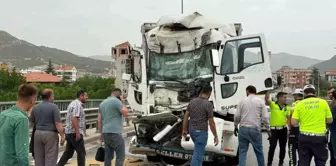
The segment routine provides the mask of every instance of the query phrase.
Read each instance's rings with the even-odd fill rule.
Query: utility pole
[[[320,93],[320,74],[318,74],[318,93],[317,93],[319,97]]]
[[[184,6],[182,5],[184,5],[183,0],[181,0],[181,14],[183,14],[183,10]]]

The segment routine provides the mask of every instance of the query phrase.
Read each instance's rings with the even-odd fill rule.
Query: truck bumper
[[[157,155],[156,151],[154,151],[156,150],[148,147],[141,146],[137,146],[136,137],[137,136],[133,136],[129,144],[129,152],[133,154],[139,154],[144,155],[153,156]]]

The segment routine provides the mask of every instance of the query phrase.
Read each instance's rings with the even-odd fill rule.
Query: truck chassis
[[[181,139],[182,127],[183,121],[180,120],[182,115],[175,115],[171,113],[163,113],[144,117],[139,116],[133,121],[135,130],[136,136],[134,136],[130,142],[130,152],[133,153],[146,155],[148,161],[157,162],[161,162],[166,165],[172,164],[173,165],[189,165],[192,157],[193,151],[191,150],[185,150],[181,145]],[[234,165],[238,164],[238,157],[236,156],[232,157],[226,156],[212,152],[206,152],[203,159],[204,162],[210,164],[219,164],[225,162]],[[167,125],[175,126],[159,141],[154,141],[153,137],[163,130]]]

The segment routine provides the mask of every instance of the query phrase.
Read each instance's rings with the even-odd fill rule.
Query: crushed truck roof
[[[232,23],[226,24],[222,24],[215,20],[209,17],[204,16],[197,12],[195,12],[189,15],[171,15],[163,16],[158,20],[157,25],[158,26],[163,26],[167,25],[180,24],[189,29],[198,28],[210,29],[211,28],[217,28],[224,33],[225,33],[231,36],[236,36],[235,25]]]
[[[237,36],[236,27],[234,23],[228,24],[221,24],[217,21],[202,15],[197,12],[195,12],[189,15],[180,15],[162,16],[158,21],[155,27],[146,33],[146,41],[150,50],[156,53],[168,53],[186,52],[195,50],[205,45],[210,44],[216,43],[230,37]]]

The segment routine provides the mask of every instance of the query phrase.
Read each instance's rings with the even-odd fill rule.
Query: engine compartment
[[[181,140],[182,125],[183,113],[186,109],[189,102],[193,99],[199,96],[203,87],[207,85],[210,86],[210,82],[213,81],[211,77],[207,78],[196,78],[195,80],[188,83],[172,83],[164,82],[164,84],[151,84],[150,90],[155,104],[155,108],[162,107],[166,107],[170,109],[170,111],[163,113],[158,113],[148,116],[139,116],[133,121],[134,125],[137,135],[137,140],[139,144],[153,144],[164,145],[168,143],[176,142],[180,146],[179,144]],[[159,141],[154,141],[153,137],[165,129],[168,125],[172,126],[169,132]],[[182,110],[178,111],[174,110],[174,105],[183,105]]]
[[[178,105],[188,104],[191,100],[199,96],[203,86],[208,85],[209,85],[212,80],[212,78],[198,78],[188,83],[180,83],[182,82],[174,83],[170,83],[164,82],[164,84],[163,85],[153,84],[150,85],[150,92],[153,97],[154,103],[155,103],[155,107],[157,106],[170,107]]]
[[[203,86],[209,85],[210,87],[210,82],[213,80],[199,78],[194,81],[190,83],[189,83],[187,88],[182,90],[178,92],[178,98],[177,96],[178,101],[183,102],[189,102],[194,98],[198,97],[201,92]]]
[[[179,139],[180,142],[180,138],[182,130],[182,121],[181,121],[176,125],[159,141],[158,142],[154,141],[153,137],[159,133],[161,131],[168,125],[174,126],[173,125],[177,122],[178,122],[179,117],[174,115],[171,113],[160,113],[155,115],[142,117],[137,117],[133,122],[135,129],[137,138],[137,142],[138,144],[142,144],[151,145],[151,144],[158,145],[163,145],[168,142]]]

